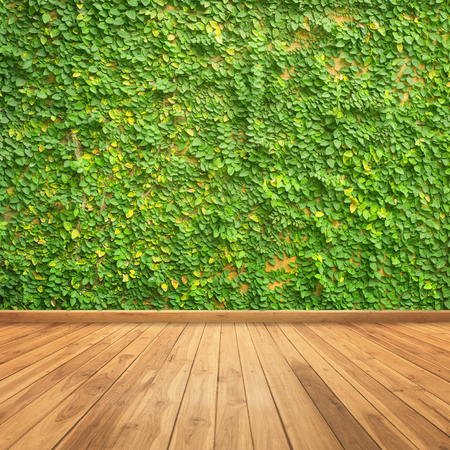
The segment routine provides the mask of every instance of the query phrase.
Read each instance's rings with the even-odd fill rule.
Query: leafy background
[[[136,308],[209,309],[449,309],[450,94],[450,3],[442,0],[303,0],[254,2],[130,0],[88,1],[31,0],[0,4],[0,304],[3,309],[132,309]]]

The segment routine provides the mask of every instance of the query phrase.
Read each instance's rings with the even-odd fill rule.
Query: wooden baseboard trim
[[[363,311],[301,311],[297,310],[287,311],[192,311],[185,310],[181,311],[167,310],[159,311],[105,311],[0,311],[0,323],[39,323],[84,322],[89,323],[100,322],[113,323],[134,322],[255,322],[323,323],[340,322],[450,322],[450,311]]]

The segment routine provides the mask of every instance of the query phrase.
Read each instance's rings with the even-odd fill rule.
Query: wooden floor
[[[183,450],[316,449],[320,450],[351,449],[357,450],[450,449],[450,323],[331,324],[233,323],[140,323],[0,324],[0,449],[29,450],[160,449]]]

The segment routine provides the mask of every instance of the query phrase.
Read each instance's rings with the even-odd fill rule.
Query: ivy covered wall
[[[0,306],[7,309],[181,308],[190,309],[449,309],[450,117],[450,2],[441,0],[371,0],[207,1],[117,0],[99,1],[19,0],[0,6]]]

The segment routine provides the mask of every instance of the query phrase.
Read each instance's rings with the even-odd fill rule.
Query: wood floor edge
[[[31,323],[82,322],[92,323],[97,322],[117,323],[130,322],[184,322],[195,322],[199,323],[208,322],[267,322],[292,323],[373,322],[450,322],[450,311],[335,311],[240,311],[155,311],[23,311],[17,311],[0,311],[0,323],[16,323],[20,322]]]

